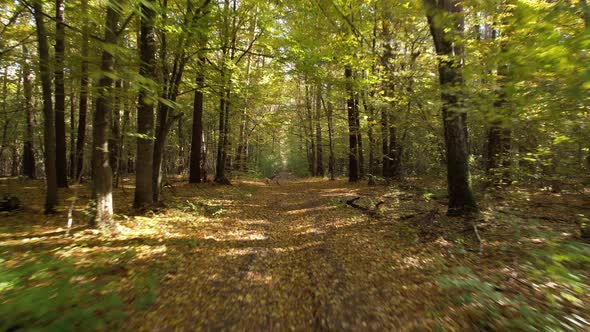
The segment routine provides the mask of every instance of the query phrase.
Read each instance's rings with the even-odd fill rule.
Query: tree
[[[359,160],[358,155],[359,151],[358,144],[358,133],[359,129],[357,125],[358,111],[357,97],[353,85],[353,74],[351,65],[347,65],[345,68],[346,88],[348,93],[347,100],[347,113],[349,133],[349,145],[348,158],[349,162],[348,169],[349,182],[357,182],[359,179]]]
[[[449,197],[448,210],[448,215],[462,215],[476,210],[476,203],[470,188],[468,163],[469,157],[466,115],[462,98],[463,81],[462,68],[463,47],[460,40],[464,24],[462,15],[463,9],[458,0],[424,0],[428,21],[436,52],[439,58],[438,63],[439,79],[441,88],[442,110],[446,151],[447,177]]]
[[[96,216],[94,223],[100,228],[107,228],[111,225],[113,212],[112,189],[112,171],[109,160],[109,142],[112,112],[113,92],[112,90],[114,66],[114,55],[111,47],[105,47],[102,52],[101,63],[101,75],[97,83],[98,96],[96,100],[96,107],[93,118],[93,147],[92,151],[93,155],[93,188],[96,195]],[[111,0],[107,2],[105,25],[104,41],[108,46],[116,45],[118,37],[118,29],[121,8],[119,0]]]
[[[160,198],[160,190],[162,178],[162,168],[164,156],[164,150],[172,125],[184,115],[175,107],[183,75],[187,64],[192,59],[193,53],[187,52],[187,47],[193,44],[196,35],[198,22],[207,12],[206,10],[211,0],[204,0],[199,6],[195,7],[192,1],[187,1],[186,10],[182,19],[184,27],[178,36],[175,48],[168,48],[168,33],[166,28],[159,31],[161,41],[160,50],[160,55],[162,76],[160,102],[158,103],[155,134],[152,181],[153,201],[158,202]],[[168,19],[167,6],[164,6],[162,19],[165,23]],[[172,52],[171,61],[168,60],[169,56],[168,52]],[[163,3],[167,5],[167,1]]]
[[[57,187],[56,152],[55,133],[55,118],[52,103],[50,64],[48,38],[45,26],[44,19],[43,9],[41,0],[35,0],[33,3],[33,9],[36,26],[39,60],[39,70],[42,89],[43,101],[43,115],[44,125],[43,123],[44,133],[43,137],[44,145],[44,158],[46,186],[45,213],[54,213],[58,198]]]
[[[322,139],[321,116],[321,93],[322,95],[321,83],[318,83],[315,98],[315,121],[316,129],[315,127],[316,135],[316,167],[315,172],[316,176],[324,177],[323,154]]]
[[[33,108],[32,103],[33,85],[31,81],[32,75],[29,63],[29,52],[26,46],[24,44],[22,47],[23,54],[22,67],[22,71],[24,102],[25,122],[26,128],[23,149],[23,175],[32,178],[36,178],[36,166],[33,145]]]
[[[58,187],[64,188],[68,186],[67,175],[67,156],[66,151],[67,147],[66,142],[65,109],[65,94],[64,71],[65,36],[64,13],[65,4],[63,0],[56,0],[55,5],[56,20],[55,45],[55,70],[54,74],[55,96],[55,113],[56,153],[57,181]]]
[[[154,105],[156,101],[153,84],[157,81],[156,64],[156,36],[154,26],[156,0],[151,0],[142,3],[141,8],[142,15],[140,21],[140,39],[139,43],[140,55],[140,75],[148,80],[150,84],[140,87],[138,100],[137,129],[138,134],[137,145],[136,185],[134,203],[134,208],[142,208],[153,203],[153,183],[152,179],[153,175],[154,109]]]
[[[204,70],[204,65],[205,59],[204,55],[200,55],[198,62],[198,68],[196,80],[196,89],[194,94],[193,115],[192,130],[189,178],[189,183],[200,183],[202,180],[202,159],[203,149],[202,145],[203,139],[203,90],[205,81]]]
[[[81,49],[81,58],[82,58],[80,70],[80,87],[79,102],[78,125],[76,139],[76,148],[74,164],[75,170],[74,176],[77,180],[80,178],[83,170],[84,162],[84,152],[86,133],[86,128],[89,90],[88,88],[89,82],[88,67],[89,45],[89,25],[88,21],[85,21],[82,32]],[[81,5],[83,15],[88,15],[88,0],[82,0]]]

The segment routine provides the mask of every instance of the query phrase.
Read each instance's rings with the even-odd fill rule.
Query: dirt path
[[[508,330],[530,325],[539,330],[556,322],[575,330],[588,325],[588,295],[575,302],[563,294],[589,294],[584,283],[567,284],[558,272],[566,265],[579,280],[588,280],[587,267],[588,247],[575,239],[577,215],[587,215],[587,196],[541,192],[524,188],[492,192],[481,199],[481,215],[468,219],[446,217],[443,188],[417,179],[386,187],[316,179],[286,181],[268,186],[260,181],[236,181],[232,187],[209,184],[190,185],[180,180],[162,193],[168,208],[137,215],[131,210],[132,180],[124,179],[127,186],[114,191],[118,228],[104,233],[85,227],[90,194],[86,187],[81,189],[74,216],[75,224],[70,236],[65,236],[65,211],[51,216],[42,215],[43,181],[0,181],[0,191],[15,193],[21,198],[25,208],[0,216],[0,257],[4,266],[16,267],[15,273],[3,274],[15,287],[4,308],[23,307],[22,311],[10,310],[15,326],[39,327],[62,318],[65,311],[78,320],[72,326],[92,322],[124,331],[408,331],[443,330],[453,331]],[[380,217],[371,218],[343,202],[357,196],[364,197],[356,203],[367,207],[384,200]],[[564,296],[558,312],[549,297]],[[79,311],[100,304],[88,319]],[[535,315],[515,319],[522,308]],[[476,222],[483,241],[477,240],[472,222]],[[60,197],[72,196],[71,189],[63,189]],[[31,314],[42,315],[46,321],[31,319]],[[530,285],[553,285],[544,290]],[[547,257],[560,257],[554,264]],[[31,267],[40,273],[30,275]],[[56,293],[67,295],[54,299]]]
[[[420,275],[423,267],[418,264],[410,270],[397,253],[406,241],[403,234],[391,234],[391,223],[370,220],[364,215],[340,203],[345,197],[355,195],[360,189],[341,181],[334,182],[309,180],[288,182],[270,186],[254,182],[237,184],[229,196],[221,203],[225,210],[215,218],[187,229],[178,229],[186,225],[176,225],[179,234],[193,234],[179,242],[166,243],[167,251],[177,253],[175,259],[180,263],[168,272],[160,290],[156,303],[130,320],[126,329],[153,330],[354,330],[413,329],[426,320],[427,299],[418,296],[432,286],[424,279],[407,273]],[[181,196],[191,194],[181,190]]]

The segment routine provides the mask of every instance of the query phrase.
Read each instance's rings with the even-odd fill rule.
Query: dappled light
[[[53,217],[41,225],[36,221],[46,219],[37,211],[21,211],[12,215],[28,216],[29,221],[15,223],[16,228],[4,223],[0,248],[11,253],[3,263],[16,269],[44,252],[57,264],[72,264],[67,273],[52,268],[43,271],[53,278],[69,278],[68,285],[103,284],[103,294],[120,298],[124,305],[108,306],[106,310],[117,310],[128,318],[115,324],[122,330],[185,329],[215,329],[231,322],[246,329],[299,327],[306,330],[323,326],[344,329],[385,328],[458,328],[496,301],[503,306],[532,306],[542,310],[551,310],[541,302],[516,302],[509,294],[536,294],[531,300],[554,294],[566,297],[571,305],[562,319],[577,327],[586,325],[584,305],[588,301],[584,279],[565,279],[538,274],[529,264],[552,252],[558,238],[571,239],[571,226],[548,219],[534,219],[543,216],[551,216],[552,210],[538,205],[562,200],[559,196],[530,195],[530,200],[509,200],[511,208],[537,212],[521,217],[518,212],[501,212],[507,208],[494,200],[484,201],[478,226],[483,244],[460,223],[438,211],[440,203],[424,195],[394,187],[372,187],[352,185],[342,180],[332,181],[316,180],[286,181],[279,186],[261,185],[262,181],[240,181],[235,184],[239,190],[202,185],[195,191],[193,186],[177,185],[175,196],[164,209],[145,215],[126,215],[120,210],[118,228],[106,235],[86,227],[75,227],[66,238],[62,219]],[[368,215],[347,205],[346,201],[355,196],[363,196],[359,204],[367,204],[378,198],[385,200],[383,215]],[[556,216],[575,215],[578,201],[570,200]],[[464,305],[451,299],[463,292],[471,292],[475,302]],[[84,204],[75,212],[75,225],[81,221]],[[187,210],[186,201],[204,203]],[[18,192],[9,181],[3,187]],[[568,262],[569,256],[564,252],[559,261]],[[82,273],[88,270],[95,271],[93,276]]]
[[[139,331],[590,331],[590,0],[74,0],[0,0],[0,332]]]

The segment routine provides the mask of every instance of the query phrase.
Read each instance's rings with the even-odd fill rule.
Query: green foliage
[[[47,255],[34,258],[16,267],[8,268],[3,260],[0,270],[0,292],[2,299],[0,307],[0,330],[5,331],[89,331],[111,326],[125,317],[123,312],[121,299],[111,286],[93,282],[95,270],[77,267],[71,259],[60,259]]]
[[[530,283],[538,285],[533,296],[506,290],[499,285],[483,279],[467,267],[458,267],[450,270],[448,274],[438,279],[440,287],[448,291],[454,304],[465,308],[473,319],[472,323],[482,329],[532,331],[556,331],[565,328],[574,330],[586,324],[577,312],[583,308],[581,298],[590,292],[590,280],[587,273],[590,269],[590,246],[579,242],[567,242],[551,245],[547,248],[531,251],[522,267]],[[555,285],[551,287],[540,287],[540,285]]]
[[[282,157],[278,154],[268,154],[263,156],[262,156],[258,166],[261,172],[265,176],[270,176],[279,172],[283,167]]]
[[[300,177],[305,177],[310,175],[309,172],[308,162],[304,156],[298,153],[289,153],[287,160],[287,168],[296,175]]]
[[[444,289],[454,294],[452,298],[455,304],[467,308],[472,319],[471,323],[484,330],[506,330],[535,331],[560,328],[560,321],[555,315],[554,308],[537,307],[522,296],[509,297],[505,294],[495,285],[480,278],[469,268],[460,267],[452,270],[450,275],[439,278],[439,285]]]

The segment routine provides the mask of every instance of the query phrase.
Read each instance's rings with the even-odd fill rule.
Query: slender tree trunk
[[[80,88],[79,107],[78,122],[76,146],[75,169],[75,178],[79,179],[83,170],[84,162],[84,153],[86,133],[86,123],[88,104],[88,85],[89,81],[88,70],[89,42],[89,27],[88,22],[85,22],[83,28],[81,48],[81,54],[82,60],[81,67]],[[88,0],[82,0],[81,5],[83,14],[87,14],[88,8]]]
[[[96,100],[96,107],[93,118],[93,186],[96,197],[96,215],[95,224],[100,228],[109,228],[112,224],[113,207],[112,194],[112,171],[109,160],[109,143],[112,111],[113,91],[112,85],[113,83],[112,75],[114,71],[114,57],[107,47],[102,51],[101,70],[102,74],[98,82],[98,96]],[[107,11],[105,25],[105,34],[104,41],[111,46],[116,44],[117,36],[116,31],[120,17],[119,10],[114,6],[119,0],[111,0],[107,7]]]
[[[55,55],[55,113],[56,153],[57,181],[58,187],[63,188],[68,187],[67,166],[67,154],[65,116],[65,95],[64,72],[65,31],[64,18],[64,9],[65,7],[64,0],[56,0],[56,22]]]
[[[321,121],[321,102],[322,94],[321,83],[318,83],[317,87],[316,98],[316,103],[315,107],[316,115],[315,123],[316,127],[316,150],[317,154],[315,160],[316,158],[316,176],[323,177],[325,174],[323,160],[322,134]]]
[[[75,98],[73,88],[69,96],[70,105],[70,119],[69,142],[69,157],[68,166],[69,164],[68,170],[69,170],[68,174],[70,178],[75,178],[75,141],[76,143],[75,136],[76,131],[75,124],[76,126],[75,119]]]
[[[508,64],[504,63],[498,66],[497,71],[497,89],[494,104],[495,113],[500,117],[491,122],[490,127],[488,131],[486,167],[486,172],[492,183],[497,184],[510,184],[510,168],[511,160],[510,156],[511,142],[511,130],[505,120],[509,115],[508,87],[507,86],[509,79],[510,71]],[[506,42],[501,42],[501,52],[505,53],[508,51]],[[492,31],[492,39],[496,38],[496,32]],[[507,34],[508,30],[503,32]]]
[[[240,121],[238,144],[236,155],[236,161],[235,170],[246,170],[245,154],[247,146],[247,125],[248,119],[247,114],[248,96],[246,96],[243,104],[247,106],[243,108]],[[246,73],[246,84],[250,86],[250,76],[252,61],[252,57],[250,54],[247,56]],[[256,26],[256,20],[255,23],[251,25],[250,31],[252,40],[253,40]]]
[[[388,132],[389,144],[388,143],[389,150],[388,154],[389,160],[389,166],[388,177],[393,178],[399,178],[401,175],[401,147],[398,141],[397,132],[397,126],[391,121],[389,125],[389,134]],[[390,116],[390,120],[394,117]]]
[[[143,208],[153,203],[153,183],[152,179],[153,175],[154,139],[154,106],[156,98],[152,90],[142,86],[139,92],[137,115],[137,145],[136,186],[133,206],[137,209]],[[157,80],[156,65],[156,38],[154,26],[156,0],[149,0],[141,4],[140,37],[140,75],[153,83]]]
[[[305,90],[305,103],[307,128],[306,131],[308,135],[307,139],[309,142],[308,159],[310,175],[315,176],[317,175],[316,170],[316,144],[314,134],[313,118],[311,90],[309,86],[306,83]]]
[[[243,155],[245,150],[246,123],[247,119],[246,114],[246,108],[244,108],[241,115],[239,130],[239,135],[237,145],[236,155],[235,162],[235,170],[240,170],[243,168],[243,164],[245,164]]]
[[[209,149],[207,143],[208,143],[211,136],[210,134],[206,134],[210,131],[207,131],[203,133],[202,144],[203,149],[201,167],[202,182],[206,183],[206,182],[210,181],[208,179],[208,167],[207,163],[208,153]]]
[[[12,118],[9,118],[8,113],[7,105],[8,91],[8,70],[6,67],[4,70],[2,84],[2,106],[3,124],[2,137],[0,143],[0,174],[8,176],[9,172],[5,172],[5,168],[4,157],[4,151],[7,146],[8,140],[8,128],[12,126],[10,123]]]
[[[348,169],[349,175],[349,182],[357,182],[359,178],[358,143],[358,130],[356,118],[357,104],[357,100],[355,97],[355,93],[353,85],[353,80],[352,69],[350,65],[346,65],[345,69],[346,89],[348,94],[347,105],[347,112],[349,132],[349,165]]]
[[[333,121],[333,108],[332,104],[328,99],[327,105],[324,102],[323,104],[326,114],[328,126],[329,153],[328,172],[329,172],[330,180],[335,180],[335,161],[333,139],[333,132],[334,128]],[[327,98],[329,98],[330,93],[330,89],[328,86],[328,90],[326,93]]]
[[[185,155],[185,145],[186,145],[184,133],[184,123],[183,118],[180,118],[177,123],[177,138],[179,147],[178,152],[178,158],[176,162],[176,170],[178,175],[182,175],[186,168]]]
[[[23,81],[24,103],[25,121],[26,127],[23,150],[23,175],[32,178],[36,178],[36,169],[33,145],[34,136],[33,135],[33,113],[32,98],[33,86],[31,80],[32,76],[29,63],[29,52],[25,45],[22,46],[23,52],[23,60],[22,64],[23,72]]]
[[[227,90],[226,94],[225,113],[225,118],[224,116],[225,123],[224,128],[225,132],[223,136],[224,140],[223,143],[224,147],[223,152],[223,158],[225,162],[225,165],[228,165],[231,170],[231,156],[228,155],[228,151],[230,151],[230,135],[229,137],[230,131],[230,127],[229,122],[231,102],[231,79],[230,82],[230,86]],[[224,169],[228,167],[224,166]]]
[[[44,139],[44,161],[46,180],[46,190],[45,213],[54,213],[58,198],[57,187],[56,152],[55,139],[55,120],[52,102],[51,79],[50,67],[49,48],[42,9],[42,0],[34,0],[33,4],[39,55],[39,69],[42,88],[43,100],[44,130],[43,141]]]
[[[389,129],[388,108],[382,106],[381,111],[381,131],[382,153],[382,176],[386,178],[391,177],[390,171],[390,167],[389,146],[389,141],[388,137]]]
[[[199,58],[199,67],[196,79],[196,84],[197,88],[194,95],[193,114],[191,148],[190,160],[189,183],[199,183],[202,181],[203,151],[202,145],[203,139],[203,91],[205,79],[204,72],[204,63],[205,59],[202,54]]]
[[[456,0],[438,2],[434,0],[424,0],[429,25],[436,51],[440,58],[438,63],[439,79],[441,87],[442,113],[444,127],[447,163],[448,190],[449,194],[448,215],[462,215],[477,209],[475,200],[471,191],[469,180],[468,158],[469,159],[466,115],[462,108],[464,107],[461,92],[464,83],[462,73],[462,59],[463,51],[461,46],[456,41],[461,35],[463,28],[462,8]],[[447,14],[452,14],[452,20],[447,19]]]
[[[364,109],[368,112],[369,121],[368,125],[367,132],[369,147],[369,153],[368,170],[369,174],[374,175],[376,170],[375,167],[375,159],[374,155],[375,145],[373,127],[374,115],[374,111],[372,107],[368,103],[365,95],[363,98]]]
[[[118,188],[119,182],[119,172],[120,168],[119,166],[120,162],[119,157],[121,144],[120,121],[120,117],[121,95],[122,83],[120,79],[115,82],[115,90],[113,96],[113,105],[111,126],[110,149],[110,153],[109,157],[114,179],[113,184],[114,188]]]
[[[355,91],[355,106],[354,117],[355,125],[357,133],[357,145],[358,161],[359,177],[362,178],[365,174],[365,170],[364,153],[362,141],[362,135],[360,123],[360,114],[358,104],[359,100],[359,94]]]
[[[220,94],[220,101],[219,124],[218,128],[219,130],[219,138],[217,144],[216,172],[215,177],[215,182],[221,184],[228,184],[229,182],[225,175],[225,151],[224,153],[225,145],[225,139],[226,131],[225,127],[226,121],[225,122],[226,108],[226,96],[225,87],[222,87],[222,90]],[[223,75],[223,69],[222,72],[222,82],[224,82]]]

